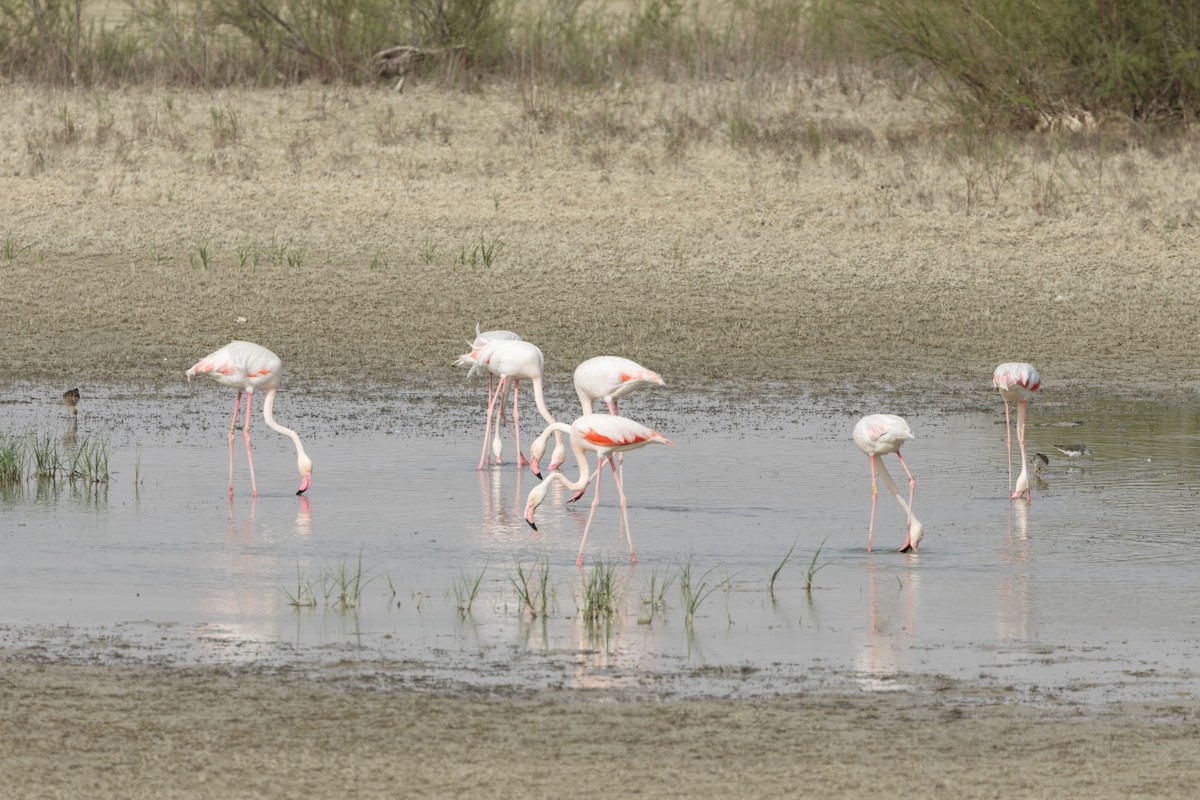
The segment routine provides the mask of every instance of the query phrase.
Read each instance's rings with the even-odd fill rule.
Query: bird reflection
[[[1025,566],[1031,557],[1032,544],[1029,527],[1029,505],[1021,503],[1012,504],[1009,517],[1009,539],[1000,556],[1010,564],[1008,573],[1000,579],[997,585],[997,596],[995,626],[997,638],[1002,641],[1024,641],[1028,635],[1031,592],[1028,570]]]
[[[483,513],[484,532],[490,535],[523,533],[525,526],[523,517],[522,484],[523,470],[514,473],[504,470],[486,470],[478,472]],[[505,490],[505,480],[511,481],[513,485],[511,490]]]
[[[295,527],[296,533],[303,536],[311,535],[312,519],[312,513],[310,500],[305,494],[299,497],[299,509],[297,515]]]
[[[868,564],[868,612],[867,639],[856,660],[860,683],[867,689],[876,690],[894,688],[890,681],[911,669],[911,648],[914,643],[920,575],[915,569],[916,559],[908,559],[904,570],[898,574],[881,568],[873,562]]]
[[[228,527],[229,538],[234,538],[239,532],[243,538],[252,538],[255,531],[255,520],[257,497],[251,496],[249,514],[239,521],[236,519],[234,501],[232,495],[229,500]]]

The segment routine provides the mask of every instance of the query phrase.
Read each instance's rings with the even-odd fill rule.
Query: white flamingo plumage
[[[923,525],[912,512],[912,501],[916,483],[899,451],[904,442],[914,437],[908,423],[901,417],[889,414],[871,414],[860,419],[853,430],[853,439],[857,447],[870,458],[872,485],[872,503],[868,542],[868,551],[872,550],[873,525],[878,493],[876,481],[875,457],[891,453],[896,454],[909,479],[910,494],[907,503],[901,495],[881,458],[878,466],[880,476],[885,486],[897,500],[907,515],[906,538],[901,552],[916,550],[924,534]]]
[[[665,436],[633,420],[615,415],[589,414],[579,417],[570,424],[556,423],[549,425],[531,446],[531,452],[544,452],[547,438],[553,433],[567,433],[579,471],[579,477],[573,482],[560,472],[553,472],[531,490],[527,500],[524,518],[533,529],[537,530],[534,517],[536,509],[544,500],[552,483],[558,481],[577,493],[582,491],[590,481],[586,452],[594,452],[602,462],[606,457],[612,470],[620,500],[621,517],[625,527],[632,562],[636,564],[637,558],[633,547],[627,512],[627,501],[622,479],[612,459],[613,454],[637,449],[652,444],[672,444]],[[583,552],[591,525],[599,503],[600,489],[600,470],[597,470],[594,498],[581,540],[576,566],[582,566]]]
[[[643,386],[663,386],[664,382],[660,375],[627,358],[615,356],[598,356],[586,360],[578,365],[573,376],[574,386],[581,403],[582,415],[593,413],[594,400],[603,400],[612,415],[619,414],[618,400]]]
[[[477,338],[472,344],[471,351],[458,357],[454,365],[469,365],[473,369],[484,368],[499,378],[496,388],[489,397],[483,447],[478,469],[482,470],[486,464],[497,399],[503,398],[511,380],[513,393],[513,428],[518,453],[517,466],[521,467],[524,462],[520,446],[518,393],[520,379],[527,379],[532,383],[536,406],[547,423],[554,423],[555,419],[546,406],[543,393],[543,379],[544,357],[540,349],[527,341],[506,339],[492,340]],[[556,434],[556,453],[565,452],[560,435]],[[558,455],[553,461],[561,464],[562,456]]]
[[[1040,377],[1037,371],[1031,364],[1019,362],[1009,362],[999,365],[994,371],[993,384],[999,391],[1005,403],[1006,421],[1006,441],[1008,452],[1009,487],[1012,492],[1009,499],[1016,499],[1025,494],[1030,500],[1032,496],[1029,480],[1027,459],[1025,445],[1025,428],[1028,402],[1041,385]],[[1011,420],[1009,406],[1010,402],[1018,402],[1017,423],[1018,437],[1021,454],[1022,468],[1014,490],[1012,480]]]
[[[197,375],[207,375],[223,385],[234,388],[238,391],[229,430],[229,495],[233,496],[233,451],[234,433],[240,404],[243,393],[247,395],[246,411],[243,431],[249,466],[253,497],[257,495],[251,448],[250,418],[254,392],[259,389],[267,391],[263,406],[263,417],[269,427],[293,440],[297,454],[297,464],[301,479],[300,487],[295,494],[300,495],[310,488],[313,465],[296,432],[276,422],[273,416],[273,404],[282,374],[282,361],[275,353],[260,345],[244,341],[233,341],[203,358],[185,373],[188,380]]]
[[[520,341],[524,338],[512,330],[499,329],[484,331],[480,331],[480,326],[477,322],[474,340],[494,341]],[[495,426],[492,444],[493,457],[496,463],[501,463],[503,449],[500,425]],[[485,399],[490,398],[494,388],[495,375],[489,370],[488,375],[488,387]],[[504,410],[505,397],[500,397],[498,410],[500,419],[506,421]],[[471,363],[467,375],[469,379],[482,365],[475,363]],[[457,365],[464,365],[468,362],[462,362],[456,362]],[[471,344],[473,340],[468,340],[468,344]]]

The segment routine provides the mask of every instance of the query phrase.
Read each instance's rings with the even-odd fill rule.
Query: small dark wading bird
[[[1057,444],[1052,445],[1056,450],[1065,455],[1072,460],[1082,456],[1091,456],[1091,450],[1082,442],[1077,443]]]
[[[274,401],[282,373],[282,360],[267,348],[246,341],[233,341],[202,359],[185,373],[188,380],[197,375],[207,375],[223,385],[234,388],[238,391],[229,430],[229,495],[233,497],[233,451],[234,433],[242,395],[247,394],[246,412],[243,431],[249,466],[253,496],[257,496],[251,449],[250,418],[254,392],[260,388],[266,391],[262,412],[267,426],[291,438],[295,445],[301,482],[296,494],[300,495],[310,488],[313,465],[306,453],[296,432],[276,422],[272,413]]]
[[[78,416],[77,405],[81,396],[78,388],[73,388],[63,393],[62,399],[72,416]]]
[[[1034,476],[1040,478],[1044,475],[1049,463],[1049,457],[1041,453],[1035,453],[1031,461],[1033,468]]]

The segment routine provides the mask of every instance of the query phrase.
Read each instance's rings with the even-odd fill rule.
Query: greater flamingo
[[[593,413],[594,400],[603,400],[612,415],[619,415],[618,400],[643,386],[665,385],[660,375],[627,358],[615,356],[598,356],[586,360],[577,366],[572,379],[580,402],[582,415]],[[531,463],[531,470],[538,475],[538,467],[535,458]],[[578,500],[582,495],[580,490],[571,501]],[[623,464],[623,456],[618,455],[618,463]],[[602,467],[598,458],[597,469]]]
[[[1009,402],[1018,402],[1017,425],[1022,464],[1022,469],[1010,499],[1016,499],[1024,495],[1032,496],[1028,474],[1028,461],[1025,448],[1025,427],[1028,402],[1040,386],[1040,377],[1036,369],[1028,363],[1010,362],[999,365],[994,372],[993,381],[1005,403],[1006,421],[1006,439],[1008,454],[1009,488],[1013,489],[1011,470],[1011,420]]]
[[[552,483],[558,481],[572,491],[580,492],[590,483],[586,451],[596,452],[600,460],[607,458],[613,474],[620,500],[621,516],[625,526],[632,564],[637,562],[627,515],[627,502],[622,479],[612,458],[613,454],[638,449],[650,444],[672,444],[665,436],[639,423],[624,417],[601,414],[589,414],[578,417],[572,424],[554,423],[546,428],[530,448],[543,453],[549,434],[568,433],[572,451],[579,469],[579,478],[573,482],[560,472],[554,472],[531,490],[526,503],[524,518],[533,529],[537,530],[534,517],[536,509],[544,500]],[[577,558],[577,566],[582,566],[585,543],[599,502],[600,492],[600,469],[595,473],[596,485],[592,506],[583,533]]]
[[[661,376],[629,359],[615,356],[599,356],[586,360],[576,367],[573,378],[575,389],[580,400],[583,415],[593,413],[594,400],[603,400],[613,416],[619,414],[618,400],[642,386],[665,385]]]
[[[276,354],[261,345],[243,341],[233,341],[204,358],[186,372],[189,382],[194,375],[207,375],[223,385],[236,388],[238,392],[229,431],[229,495],[233,496],[233,454],[234,432],[243,393],[247,395],[246,411],[243,432],[249,466],[253,497],[257,495],[251,448],[250,419],[254,391],[263,389],[267,392],[263,406],[263,416],[267,425],[274,430],[291,438],[295,445],[301,482],[296,494],[301,495],[311,487],[312,462],[305,452],[298,433],[276,422],[271,411],[282,373],[282,362]]]
[[[481,332],[479,323],[476,324],[475,340],[494,341],[519,341],[524,339],[514,331],[499,329]],[[502,440],[499,424],[495,429],[492,444],[493,457],[496,463],[502,463]],[[462,361],[456,361],[456,365],[464,365],[471,363],[466,377],[470,378],[480,368],[481,364]],[[494,387],[495,374],[488,371],[488,387],[485,399],[490,398]],[[504,408],[505,398],[501,396],[499,411],[500,419],[505,421]],[[467,344],[472,344],[470,339]]]
[[[531,343],[521,340],[487,340],[478,337],[472,344],[472,351],[458,357],[454,365],[469,365],[473,368],[485,368],[500,378],[495,390],[489,395],[484,442],[478,467],[481,471],[486,464],[493,419],[497,398],[503,398],[511,379],[513,392],[513,426],[518,454],[517,465],[519,469],[525,461],[520,449],[518,391],[520,378],[529,379],[533,386],[535,402],[540,413],[547,423],[555,422],[544,401],[542,383],[544,359],[541,350]],[[556,434],[554,465],[561,463],[565,449],[562,444],[560,434]]]
[[[891,453],[896,454],[909,479],[910,494],[907,502],[902,497],[881,458],[878,467],[881,478],[885,486],[894,496],[907,515],[906,540],[900,552],[916,550],[923,536],[923,526],[911,509],[915,485],[915,481],[899,451],[904,442],[914,437],[908,423],[901,417],[889,414],[871,414],[860,419],[853,430],[853,439],[859,450],[870,457],[872,488],[872,503],[868,542],[868,551],[872,550],[873,525],[878,493],[876,481],[875,457]]]
[[[62,398],[71,415],[76,416],[78,412],[77,405],[81,397],[78,388],[73,388],[63,393]]]

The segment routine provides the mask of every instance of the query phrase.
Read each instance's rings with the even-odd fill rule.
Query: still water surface
[[[229,393],[205,385],[151,392],[125,386],[86,389],[77,428],[40,387],[14,386],[0,393],[0,432],[52,435],[63,452],[92,436],[108,442],[111,476],[108,485],[27,481],[0,492],[0,645],[45,648],[49,657],[278,664],[347,663],[415,685],[616,686],[659,693],[736,695],[853,687],[887,691],[947,678],[1005,687],[1025,698],[1086,702],[1193,695],[1200,677],[1200,416],[1194,408],[1102,399],[1072,409],[1034,401],[1027,446],[1052,458],[1030,504],[1008,501],[1003,408],[906,416],[918,437],[903,449],[917,482],[914,510],[927,527],[920,554],[900,555],[904,518],[891,496],[880,494],[873,552],[865,551],[871,489],[868,464],[849,439],[856,416],[805,402],[729,406],[658,392],[629,400],[623,410],[669,435],[676,447],[651,447],[628,455],[624,471],[638,564],[631,566],[609,478],[580,570],[573,564],[589,505],[565,506],[566,492],[553,490],[533,532],[522,520],[523,501],[537,480],[510,463],[479,473],[480,397],[461,389],[430,398],[281,393],[276,416],[299,431],[316,466],[310,496],[299,499],[292,443],[253,421],[259,498],[251,499],[240,434],[235,452],[236,495],[226,497]],[[623,610],[608,624],[586,625],[579,614],[580,579],[599,562],[618,565]],[[519,567],[535,574],[548,568],[549,613],[532,620],[513,588]],[[368,578],[357,610],[339,609],[332,575],[359,571]],[[678,580],[690,559],[694,583],[709,589],[688,626]],[[1094,455],[1070,464],[1051,443],[1086,440]],[[466,616],[458,611],[463,586],[481,575],[478,594]],[[665,607],[652,614],[643,601],[666,579]],[[820,547],[813,591],[805,591],[804,573]],[[768,592],[768,577],[795,544],[794,554]],[[311,587],[315,608],[293,606],[303,587]],[[881,401],[862,410],[890,412]]]

